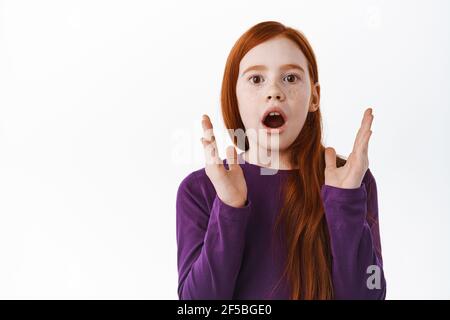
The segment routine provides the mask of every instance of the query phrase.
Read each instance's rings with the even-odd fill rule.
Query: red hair
[[[324,183],[324,173],[325,167],[324,154],[325,148],[322,144],[322,123],[320,108],[315,111],[308,113],[304,126],[296,139],[289,148],[290,164],[297,169],[284,185],[284,202],[275,226],[278,231],[283,227],[286,242],[287,256],[285,268],[282,277],[286,276],[290,285],[291,299],[333,299],[333,288],[331,270],[332,260],[329,236],[322,202],[320,194],[321,187]],[[222,116],[227,129],[246,130],[240,116],[235,88],[238,76],[240,62],[247,52],[256,46],[270,39],[277,37],[284,37],[295,42],[307,58],[311,84],[318,83],[318,70],[315,56],[311,46],[305,36],[300,32],[275,21],[265,21],[253,26],[240,37],[232,48],[227,60],[224,73],[221,92],[221,98]],[[337,155],[337,167],[345,165],[345,160]],[[238,148],[237,137],[232,135],[233,142]],[[245,138],[245,151],[249,149],[248,139]]]

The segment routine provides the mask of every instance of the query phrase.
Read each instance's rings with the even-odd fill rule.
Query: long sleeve
[[[195,175],[191,174],[182,181],[177,192],[176,211],[176,217],[178,269],[178,293],[179,299],[232,299],[236,281],[241,265],[245,244],[245,233],[252,205],[249,199],[243,208],[236,208],[226,204],[215,194],[209,196],[209,206],[206,188]]]
[[[332,256],[333,260],[332,267],[332,275],[335,299],[385,299],[386,293],[386,283],[384,275],[378,219],[378,206],[376,181],[368,168],[365,179],[359,188],[351,189],[346,189],[323,185],[321,191],[330,237]]]

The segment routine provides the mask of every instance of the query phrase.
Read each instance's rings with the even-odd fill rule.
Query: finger
[[[211,121],[208,115],[204,114],[203,116],[202,114],[202,120],[203,136],[204,136],[206,140],[211,140],[214,135],[212,122]]]
[[[209,117],[205,113],[202,117],[203,139],[204,137],[205,142],[211,142],[203,146],[207,147],[206,148],[205,152],[208,151],[208,156],[206,156],[205,160],[209,161],[208,164],[220,164],[221,162],[220,158],[218,155],[218,150],[213,130],[213,127]]]
[[[236,170],[239,165],[237,159],[237,154],[236,150],[234,146],[228,146],[226,150],[227,161],[229,169],[230,170]]]
[[[217,147],[214,134],[213,127],[212,123],[208,115],[204,114],[203,116],[202,114],[202,119],[203,135],[206,140],[211,141],[212,141],[214,146],[216,149],[217,151]]]
[[[334,148],[329,147],[325,149],[325,160],[326,168],[328,168],[332,169],[336,168],[336,153],[334,149]]]
[[[365,110],[361,123],[361,125],[358,131],[355,141],[355,147],[361,140],[362,136],[364,136],[369,127],[370,128],[372,118],[373,120],[372,110],[373,109],[369,108]]]
[[[212,148],[211,141],[207,140],[203,137],[202,136],[200,140],[202,143],[204,152],[204,156],[206,165],[210,165],[210,164],[214,163],[214,159],[215,153],[214,149]]]
[[[365,112],[361,124],[362,131],[365,132],[369,130],[370,130],[373,121],[374,115],[373,117],[373,112],[372,108],[368,108]]]
[[[353,148],[353,152],[357,152],[361,149],[362,145],[362,141],[365,136],[370,129],[373,121],[374,116],[373,116],[372,112],[372,108],[368,108],[365,112],[362,120],[360,129],[359,129],[356,137],[355,140]]]
[[[222,162],[215,147],[213,141],[214,143],[215,138],[213,136],[212,141],[207,140],[203,137],[201,137],[201,141],[204,148],[204,153],[205,161],[206,165],[217,165],[222,163]]]
[[[363,139],[362,146],[362,153],[366,155],[368,154],[368,147],[370,138],[372,134],[372,130],[369,130],[366,134]]]

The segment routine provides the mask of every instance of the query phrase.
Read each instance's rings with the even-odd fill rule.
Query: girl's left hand
[[[369,139],[372,133],[371,126],[373,120],[372,107],[365,110],[360,129],[358,131],[352,151],[348,157],[344,166],[337,168],[336,163],[336,153],[334,149],[330,147],[325,149],[325,161],[326,165],[325,172],[325,184],[331,186],[340,188],[351,189],[360,187],[365,173],[369,166],[368,153],[368,145]]]

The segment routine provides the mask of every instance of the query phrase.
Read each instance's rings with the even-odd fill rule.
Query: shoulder
[[[181,181],[178,187],[177,196],[177,208],[181,209],[181,206],[194,206],[199,209],[209,211],[208,208],[211,206],[215,196],[215,190],[211,182],[206,174],[205,169],[201,168],[190,173],[185,176]]]
[[[205,169],[204,167],[194,171],[190,173],[184,177],[179,185],[178,189],[178,193],[190,193],[193,197],[198,197],[202,195],[206,197],[211,197],[215,191],[214,187],[206,173]],[[228,169],[228,165],[226,159],[222,160],[222,161],[225,168]]]
[[[199,192],[212,187],[212,184],[207,176],[204,168],[201,168],[190,173],[185,176],[181,181],[178,188],[178,193],[183,192],[187,192],[193,195],[197,195]]]

